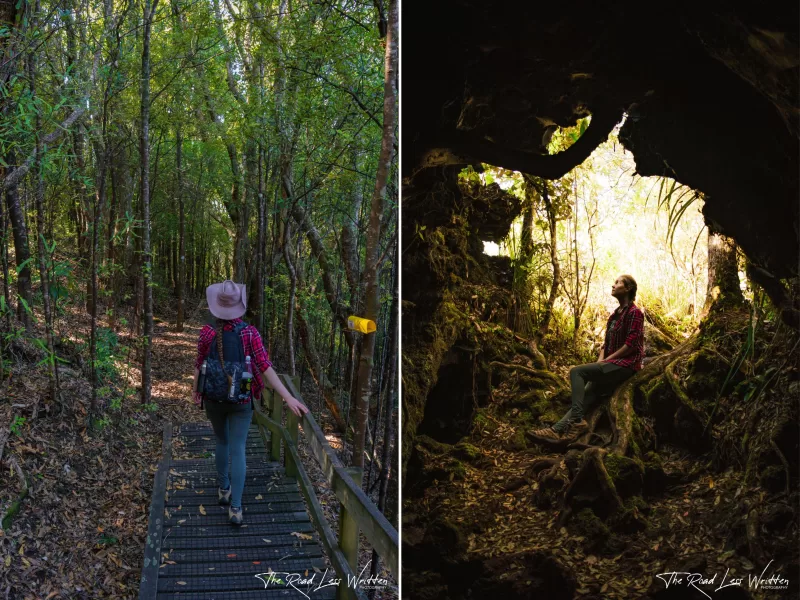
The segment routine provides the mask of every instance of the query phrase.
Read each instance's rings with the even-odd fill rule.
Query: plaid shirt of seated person
[[[626,344],[635,351],[627,356],[606,361],[617,365],[638,371],[642,369],[644,354],[644,337],[643,332],[644,316],[642,311],[633,301],[624,307],[616,309],[610,316],[607,323],[606,337],[604,345],[604,356],[609,356]]]
[[[264,386],[262,378],[262,373],[272,366],[262,340],[258,331],[254,326],[249,325],[239,333],[244,345],[245,355],[250,355],[254,366],[254,382],[252,387],[253,397],[258,399]],[[212,342],[216,335],[215,329],[209,325],[205,325],[200,333],[198,343],[198,354],[195,366],[199,370],[207,357],[210,351]],[[243,321],[237,318],[224,322],[223,331],[233,331],[235,326]],[[240,403],[245,405],[249,400]]]

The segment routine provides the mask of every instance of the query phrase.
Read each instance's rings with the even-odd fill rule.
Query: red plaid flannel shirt
[[[257,328],[249,324],[239,333],[244,345],[245,355],[251,356],[252,362],[255,366],[254,373],[254,382],[252,388],[254,399],[259,397],[264,386],[262,373],[267,371],[272,365]],[[198,343],[198,354],[195,366],[199,370],[210,351],[212,343],[216,335],[215,329],[209,325],[205,325],[200,333]],[[238,318],[224,322],[223,331],[233,331],[236,325],[243,321]]]
[[[604,356],[609,356],[625,344],[635,351],[626,357],[612,359],[608,362],[637,371],[641,370],[644,353],[644,337],[643,333],[644,319],[643,311],[631,301],[618,315],[612,329],[611,320],[620,309],[616,309],[608,319],[607,328],[607,336],[604,346]]]

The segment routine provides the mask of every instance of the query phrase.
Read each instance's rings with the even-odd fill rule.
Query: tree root
[[[569,470],[565,462],[562,458],[539,461],[537,467],[541,467],[540,473],[534,477],[538,485],[536,495],[537,504],[542,508],[551,505],[556,499],[561,497],[569,485]]]
[[[586,420],[589,426],[587,432],[578,438],[572,443],[567,446],[568,449],[585,447],[590,447],[589,440],[593,435],[597,435],[602,438],[599,434],[594,434],[601,417],[607,413],[605,407],[599,407],[590,414]]]
[[[698,412],[694,405],[682,388],[678,377],[675,373],[675,366],[682,357],[679,357],[669,363],[664,370],[665,379],[674,393],[687,410],[689,410],[699,423],[703,423],[705,421]]]
[[[560,463],[561,459],[559,458],[546,458],[542,459],[538,459],[532,463],[528,470],[528,474],[535,477],[543,470],[546,468],[549,468]]]
[[[569,449],[583,449],[583,456],[581,466],[567,487],[562,499],[562,509],[559,515],[559,526],[563,526],[573,514],[583,508],[582,504],[590,500],[592,506],[607,517],[615,513],[624,505],[605,466],[604,459],[605,455],[611,453],[626,457],[632,440],[634,415],[633,398],[637,387],[658,376],[669,366],[695,348],[697,344],[696,336],[682,345],[650,362],[645,368],[619,386],[612,395],[605,413],[602,407],[592,413],[587,420],[590,426],[588,432],[569,445]],[[611,439],[604,447],[594,446],[587,443],[594,436],[599,436],[595,430],[603,414],[608,414],[612,429]]]
[[[745,527],[749,547],[750,559],[756,564],[764,564],[764,554],[758,539],[758,532],[760,519],[758,511],[753,507],[747,515]]]
[[[600,511],[609,515],[614,513],[621,507],[623,503],[605,466],[603,459],[607,452],[605,449],[592,447],[585,450],[583,454],[583,464],[567,488],[564,495],[564,508],[570,508],[570,510],[562,510],[559,516],[559,526],[563,526],[576,508],[571,505],[578,496],[591,495],[601,507]]]
[[[509,363],[503,363],[499,361],[493,361],[489,363],[492,366],[504,368],[508,370],[521,370],[531,375],[536,378],[551,380],[560,387],[564,387],[564,382],[559,379],[556,375],[548,371],[536,369],[521,364]]]
[[[770,444],[773,449],[778,457],[781,461],[784,467],[786,475],[785,493],[788,497],[790,490],[790,482],[791,472],[790,467],[786,458],[782,451],[779,448],[774,440],[775,439],[770,439]]]
[[[609,402],[609,414],[613,431],[612,442],[609,451],[623,456],[627,454],[629,444],[632,436],[633,422],[633,402],[634,390],[639,386],[662,373],[669,364],[688,353],[697,346],[698,337],[696,336],[674,350],[655,359],[635,375],[621,384],[613,394]]]

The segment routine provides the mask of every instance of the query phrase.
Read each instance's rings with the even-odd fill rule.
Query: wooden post
[[[341,503],[340,508],[340,513],[339,544],[350,566],[354,573],[358,573],[359,528],[357,522],[345,507],[345,503]],[[345,469],[359,488],[362,484],[363,470],[359,467],[349,467]],[[339,586],[339,594],[336,598],[343,598],[342,592],[347,590],[347,586]]]
[[[290,438],[295,448],[297,448],[299,433],[298,429],[299,423],[299,418],[291,411],[287,410],[287,415],[286,428]],[[298,477],[298,469],[302,466],[296,464],[290,453],[285,451],[284,454],[284,460],[287,476],[294,477]],[[300,380],[298,376],[283,375],[284,380],[284,384],[291,383],[295,390],[289,388],[291,392],[295,393],[299,400],[303,400],[299,396],[299,382]]]
[[[287,411],[287,422],[286,426],[291,442],[295,448],[297,448],[298,438],[298,432],[299,418],[291,411]],[[286,471],[286,475],[297,478],[299,465],[296,464],[291,454],[286,450],[284,454]]]
[[[269,388],[269,392],[271,395],[271,411],[270,416],[276,423],[280,424],[282,423],[283,401],[282,397],[273,390],[274,389]],[[274,432],[271,432],[271,443],[270,454],[271,460],[276,462],[280,460],[281,442],[281,436]]]

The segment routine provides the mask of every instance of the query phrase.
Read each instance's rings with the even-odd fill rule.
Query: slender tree
[[[176,133],[176,158],[177,180],[177,191],[179,210],[178,272],[176,289],[178,302],[176,322],[176,328],[178,332],[183,331],[184,313],[184,299],[186,283],[185,238],[185,214],[183,188],[183,172],[182,159],[183,143],[182,130],[179,124]]]
[[[398,9],[396,1],[390,0],[388,4],[388,26],[386,39],[384,84],[383,136],[371,206],[367,235],[364,274],[363,278],[365,289],[365,319],[377,320],[380,306],[379,294],[380,244],[382,236],[381,226],[388,183],[394,153],[397,93],[397,21]],[[365,335],[361,350],[358,379],[357,416],[352,464],[358,467],[363,467],[366,428],[371,392],[373,359],[376,336],[374,332]]]
[[[145,311],[142,368],[142,378],[141,399],[143,404],[149,404],[151,399],[151,363],[152,339],[154,327],[153,318],[153,301],[152,286],[153,282],[150,220],[151,216],[150,195],[150,150],[149,146],[150,112],[150,78],[151,64],[150,47],[153,18],[157,9],[158,0],[143,0],[143,27],[141,73],[141,129],[140,139],[141,185],[140,191],[143,211],[142,238],[144,313]]]

